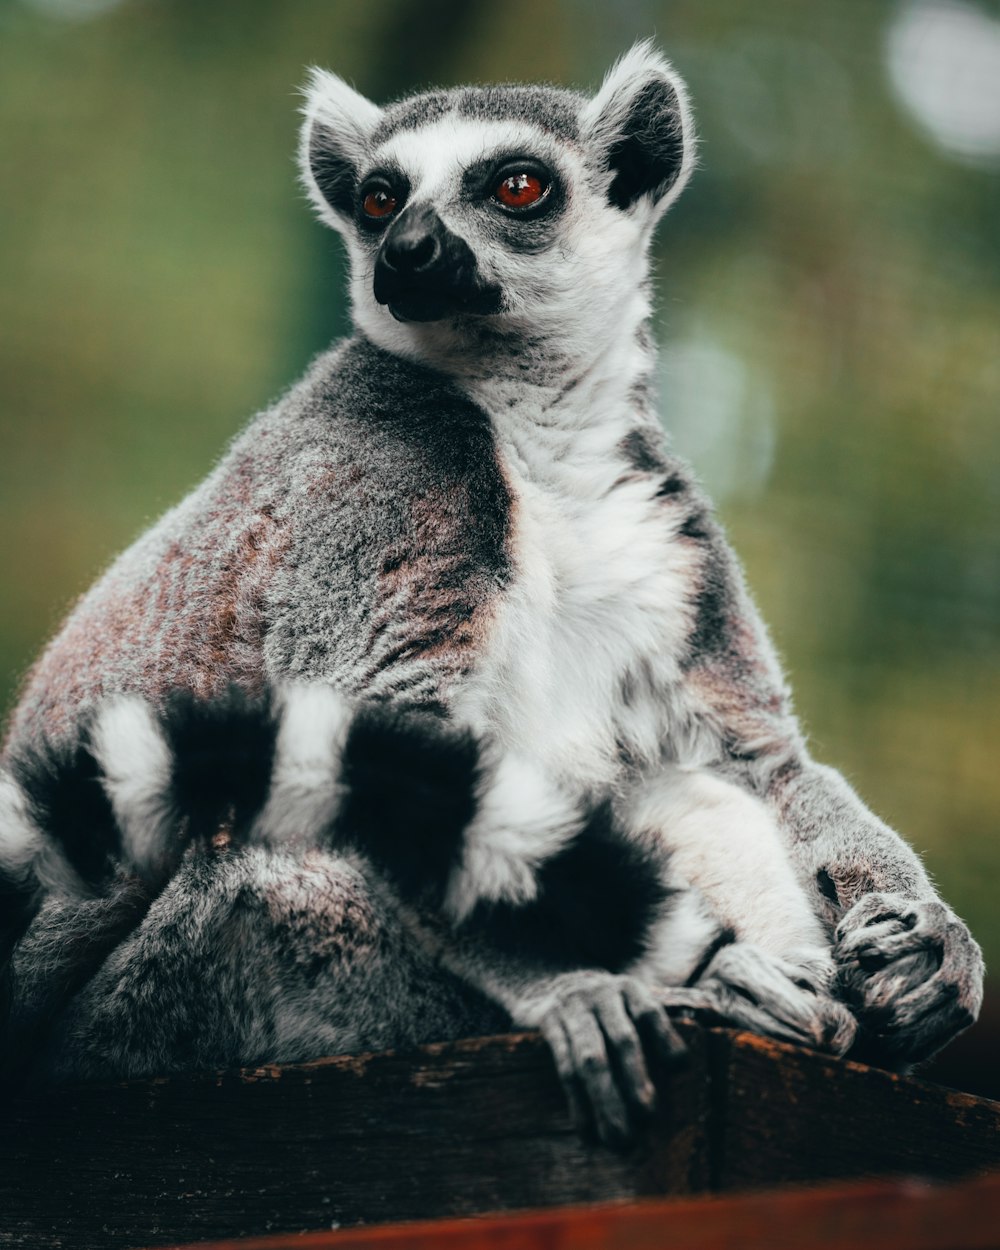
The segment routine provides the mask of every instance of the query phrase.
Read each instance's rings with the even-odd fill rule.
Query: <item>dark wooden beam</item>
[[[388,1054],[328,1059],[301,1065],[7,1095],[0,1134],[0,1246],[102,1250],[390,1221],[478,1214],[489,1211],[723,1191],[782,1182],[902,1173],[948,1178],[1000,1165],[1000,1105],[742,1034],[690,1028],[690,1064],[661,1079],[661,1111],[645,1140],[626,1156],[583,1142],[572,1129],[545,1045],[533,1034],[471,1039],[402,1055]]]

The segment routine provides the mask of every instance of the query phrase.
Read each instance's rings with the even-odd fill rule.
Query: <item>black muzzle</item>
[[[488,315],[500,312],[500,290],[481,280],[474,254],[466,242],[448,230],[431,206],[408,207],[387,231],[375,261],[374,294],[378,303],[386,306],[398,321],[432,321],[465,313]]]

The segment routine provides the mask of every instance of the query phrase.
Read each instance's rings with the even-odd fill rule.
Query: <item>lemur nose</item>
[[[432,269],[441,256],[442,248],[441,239],[444,229],[443,224],[433,211],[425,211],[411,215],[404,214],[386,237],[383,247],[383,257],[386,264],[401,274],[419,274]]]
[[[430,267],[440,254],[440,245],[432,235],[426,234],[418,236],[407,235],[401,238],[388,241],[386,247],[386,261],[398,271],[415,273]]]

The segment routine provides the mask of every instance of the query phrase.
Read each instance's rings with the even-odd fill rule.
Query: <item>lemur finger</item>
[[[826,994],[798,983],[800,970],[743,942],[723,949],[710,966],[706,979],[713,979],[718,983],[717,998],[719,1009],[734,1024],[786,1041],[841,1053],[849,1046],[855,1027],[849,1012]]]
[[[709,966],[705,979],[718,981],[727,990],[735,993],[755,1006],[762,1006],[791,1022],[804,1021],[812,1014],[815,995],[795,984],[796,969],[746,943],[736,943],[722,949]]]
[[[880,1056],[904,1064],[920,1062],[933,1056],[958,1034],[973,1024],[977,1014],[954,995],[932,990],[920,997],[911,997],[901,1010],[884,1019],[865,1020],[867,1037],[877,1046]]]
[[[557,1072],[568,1101],[571,1116],[579,1131],[584,1132],[592,1128],[591,1121],[574,1064],[571,1048],[561,1015],[558,1011],[551,1011],[539,1023],[539,1028],[550,1049]]]
[[[646,1050],[666,1065],[675,1066],[687,1056],[687,1046],[674,1028],[665,1009],[666,1004],[655,997],[648,987],[637,981],[629,980],[623,990],[625,1006],[637,1030]]]
[[[845,996],[863,1017],[890,1020],[905,1012],[910,1001],[921,1002],[931,994],[943,1003],[957,996],[974,1019],[978,1012],[982,998],[981,953],[963,923],[942,909],[944,918],[929,909],[928,917],[935,927],[929,937],[920,936],[916,948],[874,969],[866,968],[864,960],[841,967],[841,978]]]
[[[816,1043],[816,1048],[837,1056],[841,1056],[847,1053],[853,1045],[858,1032],[858,1021],[852,1012],[843,1004],[828,996],[823,996],[816,1017],[819,1033]]]
[[[834,954],[838,961],[865,956],[878,958],[884,948],[891,958],[897,953],[935,945],[943,945],[947,937],[957,929],[966,929],[945,906],[935,901],[914,903],[898,900],[893,911],[884,896],[874,896],[874,901],[862,900],[866,907],[858,905],[856,922],[847,924],[854,911],[839,926]]]
[[[751,1001],[729,987],[720,985],[716,997],[716,1009],[722,1021],[730,1027],[742,1029],[792,1044],[809,1045],[810,1035],[796,1024],[785,1019],[768,1008]]]
[[[736,952],[723,960],[715,959],[697,988],[709,994],[713,1010],[728,1024],[785,1040],[798,1042],[803,1040],[803,1033],[797,1022],[802,1013],[796,1010],[799,1001],[789,993],[795,988],[784,978],[775,979],[773,967],[762,966],[753,948],[738,945],[730,949]]]
[[[945,1002],[936,1002],[921,1014],[912,1014],[902,1029],[907,1037],[906,1059],[910,1062],[918,1062],[931,1058],[959,1034],[975,1023],[976,1013],[956,998]]]
[[[878,999],[873,992],[866,996],[866,1003],[877,1003],[886,1018],[900,1028],[910,1027],[916,1020],[937,1014],[964,1020],[963,1027],[975,1021],[981,1002],[980,980],[978,974],[978,947],[967,951],[963,940],[968,932],[957,920],[947,931],[943,955],[936,955],[937,964],[924,979],[914,978],[895,995],[888,994],[885,983],[895,979],[886,975],[895,967],[891,964],[875,982],[880,993]]]
[[[634,1113],[642,1118],[652,1112],[656,1102],[656,1089],[650,1077],[640,1036],[620,994],[616,992],[608,992],[595,1003],[596,1016],[606,1039],[608,1052],[618,1084]]]
[[[574,1067],[581,1084],[596,1135],[603,1143],[616,1148],[623,1148],[630,1140],[632,1133],[630,1118],[625,1100],[614,1079],[604,1036],[594,1012],[582,996],[572,996],[563,1005],[562,1016]]]
[[[941,935],[918,928],[898,928],[891,923],[862,929],[852,934],[834,950],[835,958],[839,964],[855,963],[865,969],[874,970],[883,966],[902,956],[926,949],[940,948],[942,940]]]
[[[876,892],[867,894],[857,901],[841,919],[835,932],[835,938],[838,942],[855,929],[891,921],[895,921],[909,915],[913,906],[912,901],[898,895]]]
[[[941,963],[939,950],[925,949],[899,955],[891,961],[872,966],[856,962],[840,966],[838,983],[843,998],[863,1017],[892,1011],[897,1001],[910,990],[927,984],[937,976]]]

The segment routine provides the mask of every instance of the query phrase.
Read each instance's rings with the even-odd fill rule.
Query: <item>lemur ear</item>
[[[334,228],[343,231],[351,218],[358,172],[368,147],[371,135],[381,116],[381,110],[337,76],[322,69],[313,68],[304,90],[306,101],[302,109],[305,119],[300,131],[299,162],[301,179],[320,218]]]
[[[599,91],[584,109],[581,119],[585,138],[603,162],[603,169],[610,174],[607,196],[615,207],[627,211],[643,200],[659,214],[680,194],[692,171],[695,158],[695,137],[692,116],[683,80],[648,40],[636,43],[609,71]]]

